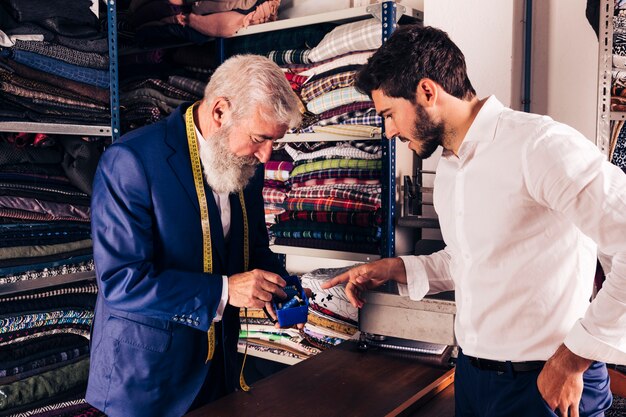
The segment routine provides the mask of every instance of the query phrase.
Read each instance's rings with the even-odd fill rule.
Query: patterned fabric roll
[[[291,172],[292,177],[298,176],[298,175],[322,170],[347,168],[352,169],[357,169],[380,170],[382,167],[382,161],[377,159],[339,159],[336,158],[332,159],[328,159],[312,162],[306,162],[295,167]]]
[[[327,92],[340,88],[350,87],[354,85],[356,71],[349,71],[337,74],[312,82],[306,84],[301,91],[301,98],[306,103]]]
[[[371,101],[369,96],[361,93],[354,87],[345,87],[328,92],[310,101],[306,106],[308,110],[316,114],[320,114],[326,111],[340,106],[357,102],[367,102]]]
[[[353,212],[321,211],[286,211],[277,217],[277,222],[286,222],[292,220],[307,220],[315,222],[321,222],[356,225],[365,227],[383,224],[381,213],[377,211],[375,212],[369,211],[363,212],[351,211]]]
[[[287,210],[298,211],[374,211],[380,208],[381,204],[373,204],[350,200],[335,198],[287,198],[285,203]]]

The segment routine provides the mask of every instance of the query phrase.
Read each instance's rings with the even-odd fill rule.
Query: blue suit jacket
[[[199,207],[193,181],[183,117],[185,105],[163,121],[127,134],[104,153],[95,176],[92,203],[92,229],[96,270],[99,288],[91,345],[91,365],[86,400],[110,416],[179,416],[185,413],[198,393],[212,365],[205,363],[207,348],[207,333],[220,301],[223,276],[244,271],[242,209],[237,194],[230,195],[232,218],[229,244],[225,243],[219,213],[211,191],[206,185],[213,251],[213,274],[203,273],[202,238]],[[277,258],[269,251],[261,196],[263,177],[261,168],[244,192],[250,230],[250,268],[260,268],[282,274],[286,273]],[[226,374],[223,381],[229,391],[238,384],[236,353],[239,324],[238,309],[228,306],[223,316],[218,342],[223,344]]]

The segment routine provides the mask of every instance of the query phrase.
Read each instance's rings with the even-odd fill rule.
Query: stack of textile
[[[3,399],[0,403],[0,413],[4,416],[105,416],[85,402],[84,398],[89,368],[89,337],[97,288],[95,283],[83,283],[19,294],[0,296],[0,389]]]
[[[277,144],[280,149],[275,149],[272,154],[271,160],[265,163],[263,196],[266,221],[271,242],[273,240],[273,236],[269,228],[276,223],[276,216],[285,212],[285,204],[286,194],[289,188],[288,182],[291,170],[293,169],[293,163],[288,153],[284,151],[283,144]]]
[[[381,236],[381,159],[382,148],[378,143],[363,141],[341,142],[289,143],[284,147],[294,160],[294,167],[290,175],[290,190],[286,193],[285,205],[286,211],[278,215],[276,224],[269,229],[275,237],[274,244],[364,253],[378,253],[378,246]]]
[[[303,275],[301,279],[303,287],[311,289],[313,293],[309,301],[309,311],[306,323],[303,330],[291,329],[277,329],[261,310],[248,310],[247,315],[243,309],[240,315],[241,323],[240,348],[244,347],[247,342],[249,349],[276,354],[297,360],[305,359],[323,350],[354,337],[358,330],[358,316],[357,309],[350,305],[346,298],[344,286],[338,286],[329,290],[324,290],[320,287],[322,283],[347,270],[349,268],[335,268],[333,269],[318,269]]]
[[[86,281],[60,285],[59,279],[74,274],[93,276],[94,267],[90,234],[89,202],[93,177],[103,145],[100,139],[20,133],[0,135],[0,361],[0,414],[14,416],[29,415],[98,416],[103,415],[84,402],[89,363],[89,337],[97,289],[95,283]],[[22,284],[38,290],[17,292]]]
[[[24,121],[94,125],[110,125],[109,94],[109,73],[108,46],[106,36],[100,29],[100,21],[90,9],[92,0],[56,0],[52,3],[45,0],[6,0],[0,3],[0,92],[0,121]]]
[[[17,283],[27,280],[39,280],[43,285],[54,282],[56,276],[93,270],[92,243],[90,237],[89,210],[91,183],[102,148],[101,143],[70,136],[51,137],[39,134],[2,134],[0,138],[0,251],[0,285]]]

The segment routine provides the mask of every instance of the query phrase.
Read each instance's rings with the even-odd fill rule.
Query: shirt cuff
[[[222,276],[223,281],[221,299],[212,322],[221,321],[223,314],[225,308],[228,300],[228,280],[227,276]]]
[[[424,266],[419,260],[417,256],[411,255],[406,256],[400,256],[399,258],[403,261],[405,268],[407,280],[407,285],[402,284],[398,284],[399,294],[404,296],[408,295],[412,300],[420,300],[429,292],[429,284],[427,275]]]
[[[584,327],[580,319],[575,324],[572,329],[567,335],[564,341],[566,347],[575,354],[586,359],[615,364],[626,364],[626,352],[616,348],[597,338],[590,334]]]

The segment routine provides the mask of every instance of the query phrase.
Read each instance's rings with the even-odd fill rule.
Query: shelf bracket
[[[371,5],[366,8],[366,11],[379,21],[383,23],[383,30],[385,27],[385,20],[387,14],[393,12],[389,9],[393,8],[395,12],[393,28],[395,27],[402,16],[406,11],[405,7],[397,4],[393,1],[387,1]]]

